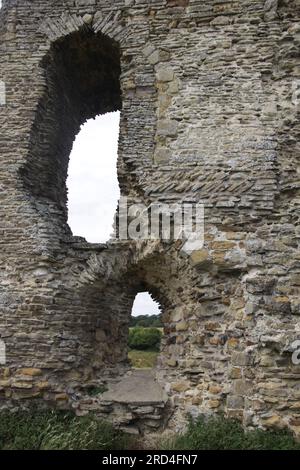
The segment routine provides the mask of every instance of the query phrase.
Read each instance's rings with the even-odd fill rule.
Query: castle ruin
[[[288,428],[300,436],[300,364],[293,359],[295,341],[300,339],[300,193],[299,117],[300,87],[299,50],[300,33],[299,0],[62,0],[3,0],[0,12],[0,80],[5,88],[5,100],[0,101],[0,338],[6,349],[6,363],[0,367],[0,407],[55,406],[82,414],[92,411],[117,420],[120,409],[126,407],[127,420],[118,423],[130,427],[141,421],[145,429],[163,426],[179,429],[187,415],[221,413],[241,420],[246,427]],[[118,176],[122,195],[132,201],[172,203],[185,201],[202,202],[205,208],[205,242],[203,248],[184,256],[180,242],[114,242],[93,245],[73,236],[67,224],[67,200],[66,181],[71,148],[81,125],[89,118],[120,109],[121,115],[118,160]],[[127,350],[128,328],[133,300],[141,289],[148,290],[162,306],[164,329],[163,343],[154,376],[166,397],[162,403],[114,403],[87,396],[88,387],[119,380],[128,373]]]

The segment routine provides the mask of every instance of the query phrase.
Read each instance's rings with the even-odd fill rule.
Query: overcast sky
[[[82,128],[75,141],[70,159],[69,172],[67,183],[69,194],[69,223],[74,235],[83,236],[88,242],[106,242],[112,233],[112,225],[120,193],[117,176],[117,153],[119,129],[119,112],[104,115],[88,121]],[[154,314],[159,314],[159,305],[152,300],[148,293],[141,293],[136,298],[133,310],[133,315]]]

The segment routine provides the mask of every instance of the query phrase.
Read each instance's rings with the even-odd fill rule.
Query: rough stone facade
[[[0,370],[0,405],[13,407],[33,404],[81,409],[87,388],[126,372],[128,323],[135,294],[147,288],[163,307],[164,339],[156,374],[169,397],[172,416],[168,425],[179,429],[186,414],[222,412],[240,418],[246,426],[288,427],[300,435],[300,366],[292,363],[292,343],[300,337],[300,288],[299,211],[300,207],[299,120],[299,0],[11,0],[4,0],[0,15],[0,79],[6,85],[6,104],[0,104],[0,222],[0,339],[6,343],[7,363]],[[121,110],[118,173],[122,194],[145,202],[204,201],[206,224],[204,249],[183,257],[180,243],[112,243],[94,246],[72,235],[67,225],[65,181],[72,144],[81,124],[88,119],[112,110]]]

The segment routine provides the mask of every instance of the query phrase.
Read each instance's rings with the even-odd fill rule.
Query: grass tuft
[[[109,424],[98,420],[94,416],[76,417],[72,412],[58,411],[33,411],[0,412],[0,450],[123,450],[136,448],[138,442],[134,438],[116,430]],[[286,430],[278,431],[270,431],[256,430],[244,432],[240,423],[231,419],[226,419],[220,416],[206,419],[202,417],[190,422],[187,431],[181,435],[169,439],[161,444],[161,450],[289,450],[300,450],[300,444],[295,441],[292,434]]]
[[[296,442],[292,434],[288,430],[269,431],[265,431],[258,429],[251,431],[244,432],[240,423],[235,420],[225,418],[221,417],[211,417],[206,419],[201,417],[194,421],[190,421],[187,431],[183,434],[169,440],[163,443],[163,449],[172,450],[300,450],[300,443]]]
[[[128,355],[129,359],[133,368],[153,368],[155,367],[157,358],[159,354],[157,351],[145,351],[130,349]]]
[[[127,448],[129,444],[129,437],[124,434],[113,429],[111,425],[105,422],[100,421],[91,415],[84,417],[76,417],[72,412],[54,411],[20,411],[13,413],[3,410],[0,414],[0,450],[123,450]]]

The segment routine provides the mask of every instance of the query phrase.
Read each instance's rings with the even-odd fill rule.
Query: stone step
[[[112,422],[115,427],[134,434],[139,434],[152,433],[157,431],[162,428],[170,412],[168,397],[162,386],[157,381],[153,369],[132,369],[118,379],[112,379],[105,381],[107,387],[107,391],[94,397],[86,397],[77,402],[76,409],[76,414],[80,416],[93,412],[101,419]]]
[[[156,381],[154,373],[151,369],[133,369],[124,376],[119,382],[110,385],[107,391],[102,394],[101,399],[103,403],[107,402],[114,403],[124,403],[129,405],[144,406],[159,405],[164,406],[168,399],[168,397],[161,386]]]

